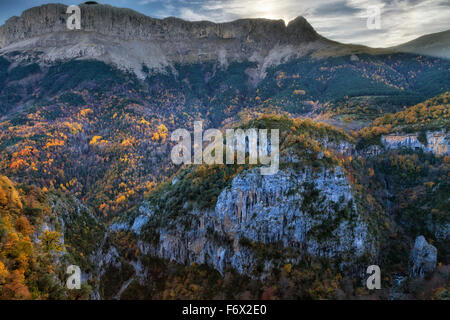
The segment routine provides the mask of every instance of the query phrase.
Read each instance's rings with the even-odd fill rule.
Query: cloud
[[[187,8],[184,8],[180,9],[180,17],[186,20],[192,21],[209,20],[211,19],[211,17],[207,15],[198,14],[191,9]]]
[[[359,13],[363,10],[360,8],[358,8],[350,6],[346,1],[337,1],[337,2],[325,4],[321,5],[316,8],[315,7],[314,14],[315,14],[319,16],[326,16],[330,15],[334,16],[339,15],[346,15],[344,16],[360,14]]]

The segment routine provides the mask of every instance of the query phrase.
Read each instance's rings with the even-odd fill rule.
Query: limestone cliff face
[[[143,254],[147,254],[182,263],[208,264],[223,273],[227,268],[232,268],[241,273],[252,275],[258,265],[264,265],[264,273],[283,263],[295,263],[302,259],[303,254],[333,258],[349,262],[354,261],[365,254],[371,256],[375,255],[375,238],[369,229],[367,220],[360,214],[350,185],[341,168],[314,170],[310,166],[298,171],[286,169],[273,176],[261,176],[258,169],[240,174],[233,179],[231,186],[221,192],[214,209],[205,211],[191,210],[188,221],[184,216],[170,226],[160,228],[157,243],[146,242],[140,235],[148,229],[147,222],[157,211],[146,203],[140,209],[140,215],[128,224],[123,223],[111,226],[111,231],[126,230],[135,232],[139,239],[139,251]],[[283,261],[275,259],[262,248],[268,248],[273,245],[290,250],[294,253],[283,257]],[[260,244],[257,250],[252,244]]]
[[[425,141],[419,141],[419,133],[401,134],[393,134],[387,135],[382,137],[382,142],[385,147],[389,149],[396,149],[404,147],[411,148],[417,150],[421,149],[426,152],[430,152],[439,155],[449,155],[450,153],[449,143],[450,139],[448,132],[430,132],[430,131],[426,133],[426,143],[422,143]]]
[[[117,8],[106,5],[81,5],[81,30],[68,30],[66,25],[69,14],[66,14],[67,6],[59,4],[49,4],[27,10],[19,17],[10,18],[0,29],[0,54],[21,50],[22,59],[37,58],[42,64],[62,59],[85,58],[92,58],[115,64],[124,69],[134,70],[139,76],[143,63],[151,69],[162,69],[174,63],[187,63],[214,60],[226,65],[231,61],[244,59],[258,62],[260,75],[270,64],[278,64],[291,57],[302,56],[318,50],[338,46],[319,35],[305,19],[300,17],[292,21],[286,26],[282,20],[252,19],[244,19],[226,23],[214,23],[206,21],[190,22],[175,18],[155,19],[128,9]]]
[[[94,32],[126,40],[167,40],[171,41],[192,39],[221,39],[225,40],[236,39],[250,43],[254,42],[273,41],[292,44],[316,40],[321,38],[304,18],[300,17],[290,22],[287,27],[282,20],[252,19],[244,19],[231,22],[218,24],[206,21],[190,22],[175,18],[157,19],[146,16],[129,9],[116,8],[108,5],[81,5],[81,30],[88,32]],[[22,40],[28,39],[48,33],[69,31],[66,26],[66,21],[70,14],[66,14],[67,6],[59,4],[49,4],[27,10],[19,17],[12,17],[1,27],[0,42],[3,47]]]

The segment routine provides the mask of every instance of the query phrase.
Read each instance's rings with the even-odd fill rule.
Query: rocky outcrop
[[[81,30],[68,30],[66,25],[69,14],[66,14],[67,6],[59,4],[49,4],[27,10],[19,17],[11,17],[0,29],[0,54],[10,53],[20,51],[21,55],[13,55],[15,59],[27,60],[34,59],[42,63],[48,63],[59,60],[79,58],[92,58],[115,64],[123,69],[132,70],[142,77],[142,66],[146,65],[150,69],[163,70],[175,63],[192,63],[210,61],[217,61],[226,66],[229,62],[247,60],[257,62],[258,66],[253,72],[256,78],[264,77],[265,69],[271,65],[281,63],[289,58],[303,56],[315,51],[340,46],[318,35],[309,23],[301,16],[286,25],[283,20],[253,19],[243,19],[225,23],[215,23],[206,21],[190,22],[175,18],[155,19],[128,9],[117,8],[106,5],[81,5]]]
[[[159,237],[156,243],[150,243],[140,238],[138,246],[141,253],[155,256],[181,263],[208,264],[223,273],[228,268],[232,268],[241,273],[252,275],[259,264],[264,266],[264,273],[283,263],[296,263],[305,255],[320,256],[344,261],[342,267],[364,255],[372,256],[376,254],[374,237],[370,232],[366,218],[360,215],[350,186],[342,169],[338,167],[316,171],[308,167],[298,172],[290,169],[271,176],[261,176],[258,170],[253,170],[240,174],[234,178],[230,186],[222,191],[213,210],[204,211],[192,210],[189,214],[178,219],[169,226],[158,228]],[[155,209],[144,203],[137,218],[128,223],[128,229],[140,234],[150,227],[144,223],[155,214]],[[269,252],[272,245],[294,253],[287,254],[280,260],[274,259]],[[125,230],[124,224],[112,225],[112,230]]]
[[[436,267],[437,261],[437,249],[432,245],[427,242],[423,236],[418,236],[415,241],[415,243],[411,253],[410,262],[410,276],[414,278],[421,278],[432,273]]]
[[[398,149],[403,147],[410,148],[416,150],[421,150],[439,155],[450,155],[450,149],[449,144],[450,138],[448,132],[436,131],[432,132],[428,130],[424,136],[425,141],[420,141],[419,137],[419,133],[399,134],[393,134],[382,136],[381,141],[385,148],[390,149]]]

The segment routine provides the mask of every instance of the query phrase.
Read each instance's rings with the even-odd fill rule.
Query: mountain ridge
[[[450,59],[450,30],[434,33],[421,36],[413,40],[397,46],[391,48],[392,50],[402,52],[421,54],[443,58]]]
[[[82,30],[68,30],[66,26],[66,6],[61,4],[48,4],[26,10],[21,16],[8,19],[4,25],[0,26],[0,54],[14,53],[18,51],[25,53],[14,58],[23,61],[35,60],[41,64],[48,64],[59,60],[82,59],[90,58],[117,65],[121,69],[135,72],[140,78],[145,78],[141,70],[143,65],[152,70],[165,71],[168,67],[173,70],[174,63],[193,63],[209,61],[218,61],[223,66],[227,66],[234,61],[250,61],[259,64],[257,78],[263,78],[267,68],[272,65],[277,65],[290,59],[306,56],[324,57],[357,53],[368,53],[387,52],[362,46],[346,45],[329,40],[318,34],[305,18],[297,17],[286,25],[283,20],[255,19],[241,19],[224,23],[217,23],[206,21],[191,22],[171,17],[163,19],[152,18],[129,9],[118,8],[107,5],[81,5],[82,15],[81,24]]]
[[[249,33],[257,33],[261,31],[270,32],[280,32],[290,36],[289,40],[302,38],[296,32],[305,30],[304,40],[315,40],[322,37],[318,35],[306,19],[300,16],[285,25],[284,20],[256,19],[240,19],[223,23],[216,23],[209,21],[186,21],[180,18],[168,17],[163,19],[153,18],[130,9],[119,8],[108,5],[81,5],[82,13],[81,25],[83,30],[107,34],[113,33],[117,36],[124,36],[123,40],[144,40],[167,33],[191,34],[200,38],[211,37],[217,37],[225,39],[229,39],[236,36],[234,28],[238,28]],[[66,22],[67,17],[66,10],[68,6],[60,4],[47,4],[25,10],[20,17],[15,16],[8,19],[0,28],[0,43],[4,47],[18,41],[41,35],[48,32],[67,31]],[[118,30],[117,26],[125,15],[129,18],[125,26],[121,25],[124,30]],[[45,18],[45,21],[33,21],[37,18]]]

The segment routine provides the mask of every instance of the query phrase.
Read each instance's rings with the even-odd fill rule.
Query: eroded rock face
[[[437,132],[426,132],[426,143],[419,141],[419,133],[401,134],[394,134],[386,135],[382,137],[382,142],[385,147],[389,149],[398,149],[404,147],[411,148],[415,150],[423,149],[423,151],[433,153],[439,155],[450,155],[450,149],[449,144],[450,138],[448,133],[439,131]]]
[[[91,58],[114,64],[120,68],[134,71],[137,75],[143,77],[142,65],[161,71],[175,63],[194,63],[214,60],[225,66],[230,62],[246,60],[257,62],[258,66],[253,72],[256,80],[264,77],[265,69],[272,65],[281,63],[293,57],[300,57],[315,51],[340,46],[318,35],[312,27],[304,18],[300,17],[292,21],[286,26],[282,20],[254,19],[242,19],[227,23],[215,23],[206,21],[190,22],[175,18],[155,19],[128,9],[117,8],[106,5],[81,5],[81,30],[68,30],[66,24],[69,16],[66,12],[68,6],[57,4],[49,4],[27,10],[19,17],[11,17],[0,29],[0,53],[22,52],[14,58],[24,60],[32,58],[41,63],[47,63],[59,60],[79,58]]]
[[[242,19],[227,23],[221,23],[217,24],[209,21],[191,22],[176,18],[157,19],[149,17],[129,9],[118,8],[107,5],[81,5],[81,30],[88,32],[95,32],[116,37],[125,40],[177,40],[214,38],[219,39],[240,39],[247,42],[273,41],[275,37],[281,37],[277,41],[291,43],[318,40],[320,37],[306,20],[301,17],[291,21],[287,27],[282,20],[254,19]],[[68,31],[66,24],[69,16],[66,12],[68,6],[57,4],[48,4],[26,10],[20,17],[12,17],[0,29],[0,42],[3,47],[19,41],[28,39],[48,33]]]
[[[416,278],[418,277],[421,278],[432,273],[436,267],[437,261],[437,249],[432,245],[427,242],[423,236],[418,236],[415,241],[415,243],[411,253],[410,264],[410,276]]]
[[[258,252],[251,244],[262,244],[262,248],[275,245],[296,250],[297,254],[287,256],[283,263],[296,263],[302,258],[301,253],[345,260],[350,263],[365,254],[371,256],[375,255],[374,238],[370,232],[365,218],[359,214],[351,188],[341,168],[337,167],[315,171],[311,167],[298,171],[287,169],[271,176],[261,176],[258,169],[240,174],[233,179],[231,186],[222,191],[213,210],[205,211],[191,210],[190,215],[191,221],[176,221],[171,227],[159,229],[159,240],[157,245],[140,240],[138,245],[141,253],[153,255],[181,263],[209,264],[222,273],[229,267],[246,274],[252,274],[258,264],[266,266],[264,272],[269,272],[277,263],[269,256],[264,257],[264,251]],[[155,213],[147,204],[141,207],[140,214],[129,226],[138,233],[148,227],[140,223]]]

